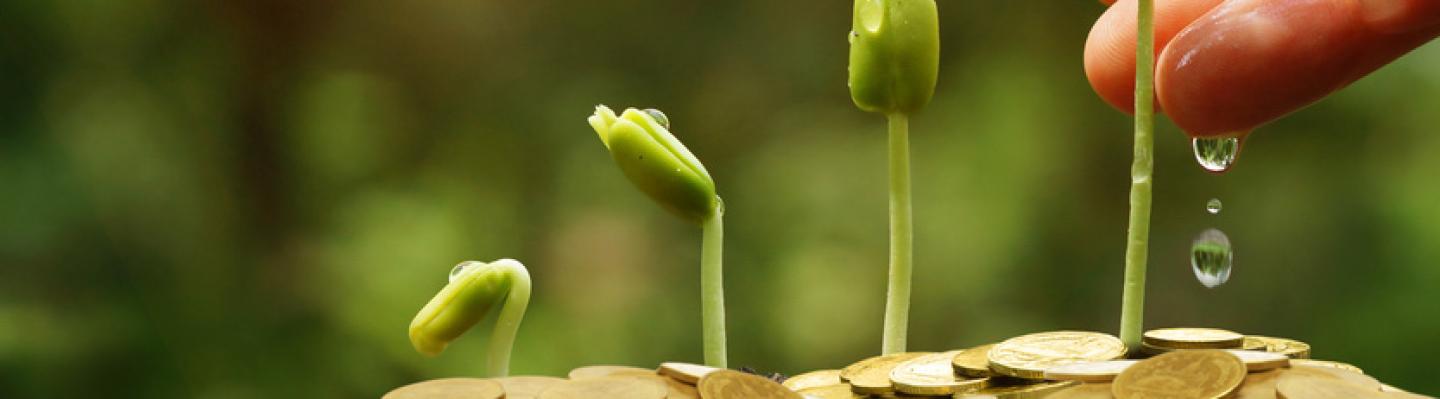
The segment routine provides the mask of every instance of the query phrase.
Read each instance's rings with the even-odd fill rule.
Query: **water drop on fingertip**
[[[1248,132],[1242,132],[1229,137],[1209,137],[1192,139],[1192,147],[1195,158],[1202,168],[1211,173],[1223,173],[1229,170],[1236,160],[1243,141]]]
[[[1214,288],[1226,283],[1231,275],[1233,260],[1233,249],[1227,236],[1221,230],[1211,228],[1199,234],[1192,244],[1190,262],[1194,273],[1198,281],[1207,288]]]
[[[1222,202],[1217,198],[1213,198],[1206,202],[1206,211],[1211,214],[1218,214],[1222,209]]]

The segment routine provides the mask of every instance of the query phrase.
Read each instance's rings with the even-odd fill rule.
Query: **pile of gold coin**
[[[1169,328],[1146,331],[1138,353],[1129,353],[1119,338],[1099,332],[1061,331],[1030,334],[971,348],[937,352],[910,352],[871,357],[838,369],[813,371],[793,376],[780,383],[759,375],[686,363],[664,363],[655,369],[620,366],[590,366],[573,369],[566,378],[524,376],[488,379],[456,378],[433,380],[402,387],[385,395],[385,399],[428,398],[505,399],[741,399],[831,399],[944,397],[973,398],[1137,399],[1141,398],[1250,399],[1308,399],[1427,398],[1379,382],[1351,364],[1310,359],[1310,345],[1291,339],[1245,335],[1226,330],[1203,328]]]
[[[399,388],[384,395],[382,399],[803,399],[799,394],[768,378],[749,373],[685,363],[664,363],[655,369],[608,365],[585,366],[570,371],[567,378],[535,376],[520,376],[484,379],[476,378],[450,378],[424,381]]]
[[[1031,334],[961,350],[891,354],[865,359],[838,370],[823,370],[800,374],[782,383],[809,399],[908,398],[912,397],[1101,399],[1178,398],[1213,399],[1224,398],[1255,399],[1426,398],[1383,384],[1346,363],[1310,359],[1310,345],[1296,340],[1262,336],[1249,336],[1225,330],[1201,328],[1171,328],[1146,331],[1139,353],[1128,353],[1124,344],[1114,336],[1096,332],[1060,331]]]

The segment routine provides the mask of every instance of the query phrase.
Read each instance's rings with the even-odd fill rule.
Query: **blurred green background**
[[[561,375],[576,366],[605,362],[650,367],[665,360],[699,361],[698,229],[674,219],[630,187],[584,120],[596,104],[660,107],[670,115],[676,133],[706,163],[727,202],[727,283],[731,365],[788,373],[841,366],[878,352],[887,249],[884,120],[853,108],[845,86],[850,4],[844,1],[470,1],[348,2],[116,0],[100,1],[0,1],[0,347],[0,398],[118,397],[372,397],[415,380],[480,373],[489,326],[473,332],[436,359],[418,356],[406,340],[407,323],[460,260],[520,259],[531,268],[536,290],[511,367],[518,374]],[[1355,363],[1385,382],[1421,392],[1440,392],[1432,364],[1440,354],[1440,156],[1440,48],[1433,42],[1356,85],[1252,135],[1235,170],[1223,176],[1206,175],[1191,159],[1186,138],[1167,123],[1158,134],[1147,326],[1213,326],[1309,341],[1316,357]],[[1035,330],[1117,329],[1126,222],[1131,121],[1093,95],[1080,68],[1082,42],[1101,6],[1092,1],[950,1],[940,2],[943,56],[938,96],[913,122],[917,268],[909,345],[918,351],[968,347]],[[1186,256],[1192,238],[1208,226],[1227,231],[1237,251],[1230,283],[1208,290],[1195,281]],[[1226,207],[1214,217],[1202,209],[1213,196]]]

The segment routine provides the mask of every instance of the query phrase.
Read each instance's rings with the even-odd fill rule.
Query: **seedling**
[[[857,0],[854,4],[849,66],[849,87],[854,103],[863,111],[883,113],[888,118],[889,144],[890,262],[882,350],[884,354],[905,352],[912,273],[912,225],[908,121],[909,115],[925,106],[932,98],[937,78],[939,57],[938,17],[934,0]]]
[[[662,112],[652,109],[642,111],[631,107],[618,116],[608,107],[600,105],[588,120],[625,176],[639,189],[668,211],[702,228],[701,283],[704,360],[708,366],[724,368],[727,363],[722,264],[724,203],[716,193],[714,182],[700,161],[678,140],[670,133],[669,119]]]
[[[509,361],[515,337],[529,301],[531,282],[527,269],[519,262],[512,259],[502,259],[489,263],[470,261],[462,262],[451,271],[449,283],[418,312],[409,328],[409,337],[416,351],[429,356],[437,356],[452,342],[476,325],[493,308],[498,306],[500,310],[490,340],[487,365],[490,376],[501,377],[508,375]]]
[[[1147,263],[1152,191],[1153,159],[1153,99],[1154,91],[1153,0],[1138,0],[1136,70],[1133,162],[1131,170],[1130,208],[1121,315],[1120,338],[1133,351],[1139,349],[1143,324],[1144,293]]]

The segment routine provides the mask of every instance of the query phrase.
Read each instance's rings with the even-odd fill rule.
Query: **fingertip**
[[[1110,105],[1126,113],[1133,113],[1134,100],[1136,21],[1138,7],[1136,0],[1111,1],[1112,5],[1098,18],[1088,35],[1083,58],[1086,76],[1095,92]],[[1154,41],[1157,56],[1177,33],[1224,0],[1188,0],[1155,2]]]

